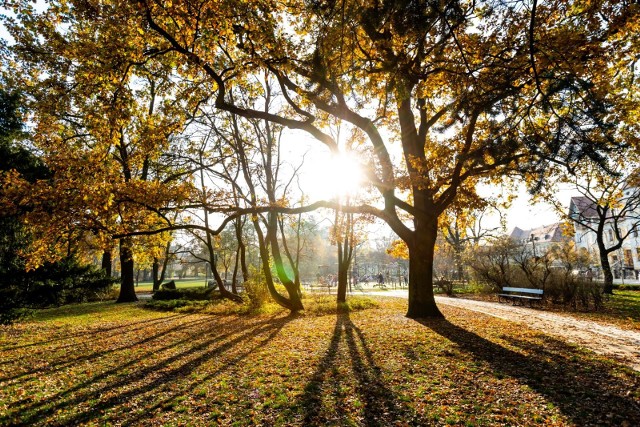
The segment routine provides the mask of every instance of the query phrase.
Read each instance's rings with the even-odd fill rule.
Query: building
[[[515,241],[523,244],[530,245],[533,256],[540,256],[546,254],[552,246],[560,244],[571,239],[563,234],[561,224],[559,223],[549,225],[525,230],[515,227],[511,233],[510,238]]]
[[[636,279],[640,270],[640,239],[639,235],[640,217],[634,208],[623,214],[613,212],[605,221],[603,239],[607,248],[617,244],[616,227],[624,240],[621,248],[609,254],[609,261],[615,278]],[[596,260],[600,257],[595,232],[591,229],[596,228],[600,220],[595,202],[586,197],[571,197],[569,209],[569,216],[583,223],[583,225],[574,221],[574,240],[577,248],[583,248],[589,251]],[[637,191],[633,189],[625,189],[623,195],[629,198],[637,196]],[[636,207],[623,201],[622,206],[627,207]]]

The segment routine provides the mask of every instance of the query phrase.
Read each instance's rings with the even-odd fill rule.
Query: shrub
[[[269,292],[266,286],[266,280],[261,269],[254,269],[250,275],[251,279],[245,282],[244,287],[245,292],[249,300],[249,303],[252,308],[259,308],[265,305],[270,299]]]
[[[598,310],[602,308],[603,299],[601,283],[574,276],[575,275],[558,272],[551,276],[545,289],[545,294],[546,298],[554,303],[568,306],[576,310]]]
[[[11,308],[42,308],[50,306],[58,306],[63,304],[95,301],[104,299],[110,292],[117,280],[106,276],[103,271],[93,266],[81,265],[72,260],[49,264],[30,272],[23,272],[7,279],[1,284],[0,295],[0,309],[7,310]]]
[[[174,299],[170,300],[154,300],[145,302],[145,307],[153,310],[164,311],[191,312],[198,312],[203,310],[209,303],[208,301],[202,301],[179,299]]]
[[[327,295],[312,295],[303,299],[303,303],[305,308],[305,313],[317,315],[335,314],[342,312],[349,312],[369,309],[378,307],[378,303],[370,298],[358,296],[348,296],[346,302],[337,304],[335,296]]]
[[[160,290],[156,291],[153,295],[153,300],[179,300],[202,301],[211,300],[219,296],[219,292],[212,288],[194,288],[172,289],[167,289],[163,286]]]
[[[0,325],[9,325],[15,322],[23,320],[33,315],[33,310],[24,308],[8,308],[6,309],[0,310]]]

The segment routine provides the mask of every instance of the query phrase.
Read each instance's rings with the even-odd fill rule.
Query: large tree
[[[479,179],[515,171],[526,172],[542,178],[550,161],[572,166],[587,156],[601,163],[611,143],[616,141],[617,123],[626,123],[628,108],[612,109],[616,96],[622,89],[610,85],[611,64],[622,58],[619,40],[636,25],[638,11],[623,2],[588,3],[558,0],[549,2],[397,1],[290,2],[285,5],[259,1],[240,9],[235,2],[173,2],[170,7],[149,0],[141,2],[145,28],[158,37],[156,49],[178,53],[186,70],[210,81],[216,107],[244,116],[264,118],[294,129],[305,130],[335,150],[336,142],[323,129],[322,119],[331,116],[351,124],[371,148],[370,178],[379,191],[383,208],[364,204],[353,209],[383,218],[408,246],[410,258],[408,317],[439,316],[432,289],[433,257],[438,220],[463,188],[469,189]],[[227,95],[230,84],[242,84],[241,73],[252,73],[258,68],[269,70],[279,81],[284,102],[289,104],[291,115],[278,115],[234,102]],[[397,142],[402,152],[403,163],[392,162],[392,153]],[[406,213],[411,222],[402,221]]]

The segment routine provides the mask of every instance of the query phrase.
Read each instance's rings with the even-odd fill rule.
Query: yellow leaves
[[[386,253],[390,255],[395,258],[404,259],[409,259],[409,253],[407,245],[404,241],[398,239],[392,242],[390,247],[386,249]]]

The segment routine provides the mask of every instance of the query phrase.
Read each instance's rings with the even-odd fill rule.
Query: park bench
[[[498,298],[499,302],[506,301],[510,301],[514,303],[518,301],[522,301],[523,303],[528,301],[530,306],[532,306],[534,302],[541,302],[543,298],[544,291],[542,289],[522,288],[507,287],[503,287],[501,293],[498,294]]]

